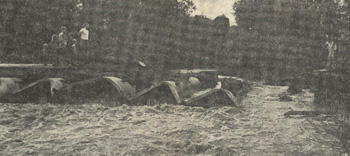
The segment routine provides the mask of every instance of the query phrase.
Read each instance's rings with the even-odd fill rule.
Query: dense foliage
[[[223,16],[217,18],[213,21],[203,16],[190,17],[189,14],[196,8],[191,0],[115,0],[63,0],[55,2],[37,0],[29,1],[15,0],[13,1],[3,1],[4,6],[0,10],[5,13],[0,17],[6,19],[0,25],[6,29],[0,32],[5,33],[6,37],[1,43],[0,50],[1,48],[2,61],[11,62],[40,62],[37,58],[44,43],[50,42],[51,36],[58,33],[61,26],[66,26],[70,35],[70,40],[78,37],[77,34],[83,23],[90,23],[91,38],[90,50],[94,52],[95,56],[101,60],[107,60],[119,64],[124,65],[134,59],[142,60],[147,64],[158,70],[180,68],[211,67],[217,66],[219,52],[223,49],[222,45],[229,28],[229,20]]]
[[[235,34],[237,37],[232,40],[235,40],[234,50],[243,54],[243,68],[247,67],[251,69],[255,69],[258,78],[264,79],[268,81],[283,79],[299,73],[313,71],[311,70],[320,69],[324,67],[328,53],[325,45],[326,41],[337,41],[340,35],[339,32],[340,28],[339,7],[337,1],[323,0],[299,0],[295,1],[285,0],[240,0],[233,7],[235,11],[236,19],[238,24]]]
[[[50,42],[51,36],[58,33],[61,26],[66,26],[70,35],[70,39],[77,38],[77,34],[83,23],[89,23],[91,27],[91,50],[98,56],[112,56],[119,57],[123,54],[130,54],[136,56],[143,57],[143,53],[149,53],[148,57],[162,57],[166,52],[170,53],[169,49],[174,50],[168,44],[173,44],[179,35],[180,30],[179,25],[183,21],[187,21],[189,14],[195,9],[192,0],[181,0],[183,1],[171,0],[166,1],[160,0],[63,0],[53,2],[46,0],[9,0],[1,2],[1,35],[1,48],[2,61],[36,62],[35,55],[40,54],[41,46],[45,43]],[[150,59],[159,60],[158,58],[148,58]]]
[[[50,1],[52,0],[5,0],[0,2],[0,13],[1,11],[0,20],[0,26],[1,30],[0,34],[1,38],[0,45],[0,51],[2,56],[2,62],[10,60],[16,60],[26,62],[34,61],[37,52],[40,51],[42,44],[49,41],[52,34],[57,33],[58,29],[61,25],[69,25],[74,20],[72,16],[76,10],[75,9],[75,2],[70,0]]]
[[[218,68],[226,71],[230,74],[235,74],[255,79],[270,81],[277,81],[301,73],[324,67],[327,59],[327,49],[324,42],[331,40],[336,42],[339,46],[338,58],[345,60],[348,47],[343,43],[347,43],[349,20],[349,10],[348,0],[341,6],[338,1],[324,0],[241,0],[236,2],[233,7],[238,25],[230,28],[228,19],[224,16],[219,16],[214,21],[202,16],[188,16],[196,8],[191,0],[61,0],[57,1],[43,0],[2,0],[0,7],[0,52],[2,62],[24,62],[37,63],[43,43],[49,43],[52,35],[57,34],[61,26],[67,26],[70,39],[78,38],[77,34],[83,23],[89,23],[91,32],[90,49],[101,62],[113,62],[117,64],[125,64],[134,59],[138,59],[158,70],[180,68]]]

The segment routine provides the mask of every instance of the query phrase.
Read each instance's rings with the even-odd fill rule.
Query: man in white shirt
[[[88,31],[89,26],[88,24],[84,24],[83,28],[79,31],[80,41],[80,48],[85,55],[86,57],[90,57],[88,52],[88,48],[89,34],[89,29]]]

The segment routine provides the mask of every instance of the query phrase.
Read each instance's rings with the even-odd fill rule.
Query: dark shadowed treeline
[[[349,40],[350,4],[348,0],[343,1],[323,0],[240,0],[234,6],[237,23],[238,25],[230,31],[229,39],[227,40],[228,50],[227,54],[232,54],[233,62],[237,62],[234,66],[239,75],[250,79],[263,80],[268,83],[273,84],[279,84],[282,80],[294,78],[307,80],[316,87],[315,94],[315,104],[320,108],[326,107],[331,111],[347,114],[346,118],[349,119],[350,106],[349,103],[349,72],[350,44]],[[328,51],[326,44],[327,41],[334,42],[337,46],[335,54],[334,68],[329,69],[316,72],[311,72],[314,70],[324,69],[327,63]],[[318,73],[315,80],[312,74]]]
[[[90,24],[90,49],[93,53],[97,62],[103,63],[110,62],[126,66],[130,61],[141,60],[156,70],[183,68],[217,68],[229,74],[240,75],[246,78],[274,83],[305,72],[323,68],[326,64],[328,52],[326,46],[326,41],[335,41],[338,46],[337,58],[342,66],[346,63],[349,26],[349,7],[347,0],[342,7],[336,1],[324,0],[240,0],[233,7],[238,25],[230,27],[228,19],[224,15],[212,20],[202,16],[188,16],[195,8],[191,0],[62,0],[58,1],[42,0],[2,0],[0,7],[0,40],[1,62],[9,62],[36,63],[41,61],[38,56],[44,43],[50,42],[52,34],[57,34],[61,26],[67,26],[70,39],[78,38],[78,32],[84,22]]]
[[[0,44],[1,62],[14,61],[29,63],[34,61],[36,54],[40,50],[43,43],[50,41],[51,35],[58,32],[58,28],[62,25],[69,25],[73,20],[73,16],[75,9],[74,1],[62,0],[58,1],[44,0],[2,0],[0,3]]]
[[[342,19],[341,11],[342,7],[335,1],[325,0],[265,0],[261,1],[253,0],[240,0],[234,6],[235,14],[238,25],[234,30],[232,35],[233,45],[231,50],[236,52],[237,57],[241,58],[241,71],[251,71],[247,77],[264,80],[268,82],[276,82],[302,73],[324,68],[327,60],[328,52],[326,46],[326,41],[334,41],[338,46],[338,52],[336,57],[340,58],[346,51],[347,47],[342,41],[348,41],[347,36],[342,30],[348,31],[348,17],[346,20]]]
[[[175,0],[87,0],[80,1],[64,0],[53,3],[50,1],[29,1],[16,0],[12,1],[2,1],[1,9],[3,21],[0,26],[5,27],[1,33],[7,37],[1,41],[1,49],[2,61],[19,62],[38,62],[36,55],[40,55],[41,45],[50,41],[51,34],[58,33],[60,26],[65,26],[68,28],[70,39],[78,38],[77,33],[83,23],[90,23],[90,49],[95,55],[97,61],[108,61],[124,65],[133,60],[138,59],[153,67],[157,70],[180,68],[211,67],[217,67],[220,53],[223,49],[222,45],[229,28],[229,22],[227,18],[222,16],[212,20],[201,16],[191,17],[189,15],[194,8],[192,1],[188,0],[179,1]]]
[[[219,17],[214,21],[201,16],[191,17],[188,15],[194,8],[192,1],[183,1],[171,0],[167,1],[161,0],[143,0],[113,1],[101,1],[103,2],[91,1],[87,2],[85,10],[91,13],[87,17],[92,25],[95,25],[95,29],[99,31],[96,42],[101,41],[96,47],[100,47],[96,51],[100,50],[110,58],[115,58],[120,62],[129,61],[136,58],[142,60],[147,64],[152,66],[156,70],[203,67],[215,67],[218,58],[215,57],[222,48],[226,33],[229,28],[229,20],[225,17]],[[103,20],[105,27],[100,29],[101,25],[99,20]],[[98,9],[99,7],[101,11],[89,11]]]

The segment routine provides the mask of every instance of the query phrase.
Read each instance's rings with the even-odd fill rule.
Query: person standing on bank
[[[77,41],[78,40],[74,39],[73,38],[72,43],[70,47],[71,54],[70,55],[70,62],[74,64],[78,62],[77,60],[79,57],[77,49]]]
[[[326,43],[328,51],[329,52],[328,55],[327,61],[326,68],[330,70],[334,69],[336,65],[335,58],[335,53],[337,49],[337,46],[335,42],[333,41],[327,41]]]
[[[59,56],[58,60],[59,64],[62,64],[64,61],[63,60],[67,52],[65,51],[67,51],[68,39],[67,28],[64,26],[62,26],[60,30],[60,32],[58,36],[58,58]]]
[[[84,53],[85,57],[85,58],[89,58],[90,56],[88,49],[89,35],[89,26],[88,24],[84,24],[82,30],[81,28],[79,32],[80,40],[80,48],[82,53]]]
[[[57,63],[58,65],[58,53],[57,55],[59,42],[58,40],[58,36],[57,34],[53,34],[51,38],[51,40],[49,44],[49,58],[48,58],[51,63],[56,65]]]
[[[42,53],[40,58],[42,63],[44,63],[44,65],[46,65],[50,62],[48,62],[49,58],[48,60],[49,54],[48,55],[49,51],[49,44],[45,43],[44,42],[42,49]]]

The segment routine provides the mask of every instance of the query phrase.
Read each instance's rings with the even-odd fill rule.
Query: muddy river
[[[41,105],[27,104],[23,105],[7,104],[0,104],[0,155],[94,155],[219,155],[316,155],[348,155],[346,150],[347,140],[341,139],[344,131],[337,119],[332,116],[321,115],[312,117],[285,117],[284,113],[290,110],[312,110],[313,93],[305,92],[295,96],[291,102],[279,102],[278,94],[286,91],[288,87],[280,87],[260,85],[255,85],[241,105],[241,109],[229,107],[205,109],[196,107],[177,106],[165,104],[154,106],[146,106],[132,107],[125,105],[118,107],[109,107],[98,104],[90,105]]]

